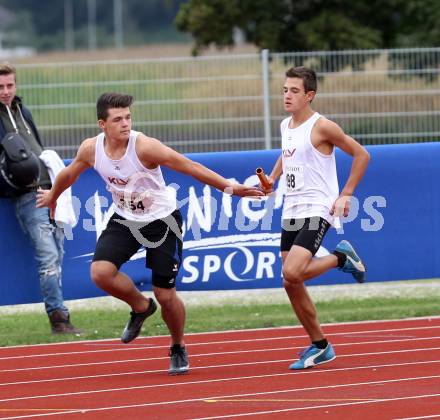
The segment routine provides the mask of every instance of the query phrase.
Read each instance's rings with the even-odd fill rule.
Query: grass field
[[[440,279],[427,281],[375,283],[364,285],[349,285],[309,287],[310,292],[316,303],[321,323],[404,318],[440,315]],[[224,293],[207,292],[203,294],[192,292],[182,293],[183,299],[187,304],[187,332],[215,331],[295,325],[298,323],[282,290],[268,290],[228,292]],[[55,337],[49,333],[48,322],[41,305],[26,307],[20,306],[16,307],[0,308],[2,319],[0,326],[0,342],[2,346],[94,339],[118,338],[128,318],[128,309],[117,301],[104,298],[68,302],[75,326],[83,330],[83,334],[79,337],[64,335]],[[160,335],[168,333],[158,311],[146,324],[142,335]]]

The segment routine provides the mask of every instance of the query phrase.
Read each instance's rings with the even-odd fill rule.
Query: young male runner
[[[147,250],[146,264],[152,271],[152,281],[154,294],[161,307],[162,316],[171,334],[170,361],[169,374],[178,374],[187,372],[189,368],[188,358],[184,343],[185,306],[175,291],[175,281],[182,259],[182,217],[176,206],[175,190],[165,185],[160,166],[163,165],[224,191],[229,189],[230,193],[240,196],[259,196],[263,194],[258,188],[234,184],[199,163],[193,161],[164,145],[160,141],[133,130],[130,107],[133,101],[133,96],[116,93],[105,93],[97,100],[97,117],[102,133],[95,137],[84,140],[71,164],[60,172],[51,190],[40,190],[37,199],[38,207],[47,206],[53,215],[57,199],[61,193],[75,182],[80,174],[92,166],[103,179],[112,195],[115,211],[106,228],[99,238],[91,267],[91,276],[96,285],[111,295],[124,301],[132,308],[131,316],[120,339],[125,343],[134,340],[140,332],[143,322],[156,311],[156,302],[151,298],[147,299],[136,287],[130,278],[120,271],[120,267],[134,255],[143,244]]]
[[[326,339],[319,323],[316,309],[307,291],[304,282],[336,267],[352,275],[360,283],[365,281],[366,268],[350,243],[344,239],[338,244],[335,251],[330,255],[319,258],[314,257],[328,229],[334,222],[335,217],[348,215],[351,198],[368,165],[369,153],[352,138],[344,133],[338,125],[322,116],[311,108],[311,103],[315,96],[317,88],[316,74],[313,70],[305,67],[287,69],[284,87],[284,108],[291,115],[281,122],[282,153],[268,178],[271,187],[262,189],[267,193],[271,192],[275,181],[282,175],[282,180],[285,184],[285,194],[282,217],[281,251],[283,266],[284,286],[295,314],[310,337],[311,345],[300,353],[300,359],[288,367],[292,369],[303,369],[334,360],[335,354],[332,346]],[[347,182],[339,194],[335,157],[336,146],[354,158]]]

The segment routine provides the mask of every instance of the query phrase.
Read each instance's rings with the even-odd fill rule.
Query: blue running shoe
[[[313,344],[301,352],[300,353],[300,359],[289,366],[289,369],[294,370],[298,370],[310,368],[317,365],[329,362],[335,359],[336,357],[334,350],[330,342],[325,349],[320,349]]]
[[[346,254],[346,261],[344,265],[340,270],[347,273],[351,273],[355,279],[359,283],[364,283],[366,279],[366,268],[350,243],[346,240],[342,240],[336,247],[336,251]]]

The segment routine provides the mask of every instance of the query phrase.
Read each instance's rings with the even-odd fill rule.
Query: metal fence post
[[[264,129],[265,149],[271,149],[271,127],[270,100],[269,77],[269,49],[264,49],[261,53],[262,68],[263,88],[263,102],[264,124]]]

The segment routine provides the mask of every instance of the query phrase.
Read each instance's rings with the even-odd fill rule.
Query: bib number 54
[[[137,203],[136,203],[132,200],[128,202],[121,198],[120,201],[123,206],[128,207],[133,211],[134,211],[137,209],[144,211],[145,209],[145,208],[142,201],[140,201]]]

